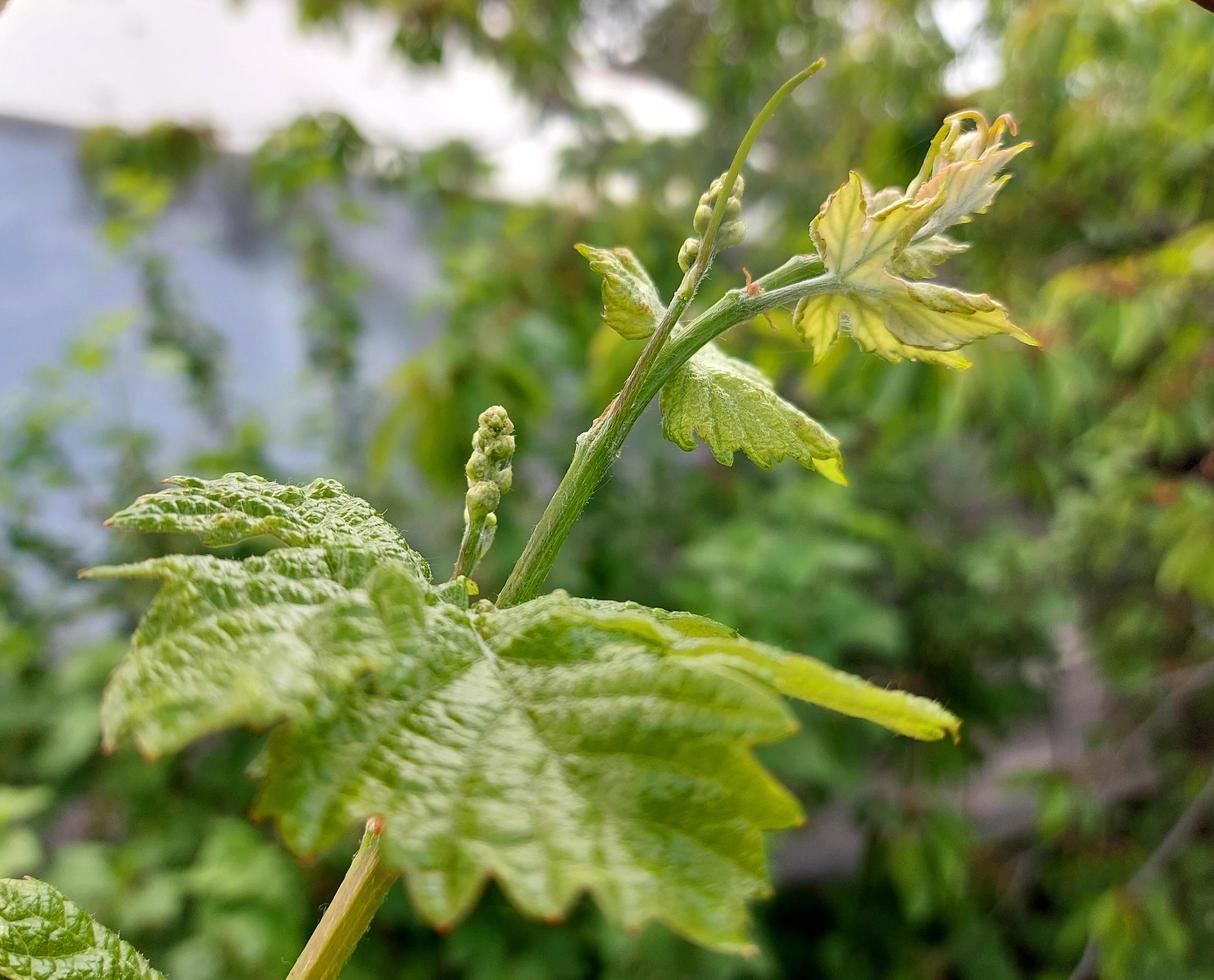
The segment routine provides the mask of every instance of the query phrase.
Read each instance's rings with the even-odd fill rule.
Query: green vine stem
[[[757,282],[759,290],[730,292],[671,341],[674,330],[711,265],[726,204],[743,165],[762,128],[789,94],[826,64],[821,58],[781,84],[755,117],[744,136],[725,175],[697,255],[616,398],[593,426],[578,438],[572,461],[498,596],[499,607],[523,603],[539,594],[559,551],[590,497],[604,480],[627,435],[641,413],[677,368],[714,336],[773,307],[796,301],[803,296],[828,291],[834,282],[825,276],[799,284],[796,279],[822,267],[816,256],[798,256]]]
[[[724,331],[767,310],[831,290],[836,284],[830,276],[805,277],[822,270],[817,255],[797,256],[756,282],[759,289],[733,290],[679,332],[674,331],[711,265],[728,199],[747,156],[765,123],[789,94],[825,64],[821,58],[785,82],[760,110],[743,138],[725,176],[698,253],[617,397],[595,424],[578,438],[570,465],[503,588],[497,603],[507,607],[537,596],[560,549],[590,497],[605,478],[632,426],[672,374],[702,346]],[[359,849],[342,884],[286,980],[336,980],[397,876],[383,865],[380,857],[382,820],[369,820]],[[462,547],[455,573],[465,572],[476,563],[469,547]]]
[[[381,905],[398,874],[384,866],[381,857],[383,822],[378,816],[368,821],[357,853],[333,900],[325,910],[323,916],[289,974],[287,980],[336,980]]]
[[[704,345],[729,328],[748,321],[769,309],[794,303],[803,297],[826,294],[838,288],[834,277],[825,275],[750,295],[743,289],[733,290],[683,329],[658,355],[631,387],[626,387],[603,418],[579,437],[572,461],[498,597],[499,607],[521,603],[538,595],[560,549],[588,500],[605,478],[632,426],[673,373]]]

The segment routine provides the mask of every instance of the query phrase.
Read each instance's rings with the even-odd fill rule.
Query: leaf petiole
[[[398,875],[383,864],[381,856],[383,820],[374,816],[368,821],[357,853],[333,900],[325,910],[323,916],[289,974],[287,980],[335,980],[358,944]]]

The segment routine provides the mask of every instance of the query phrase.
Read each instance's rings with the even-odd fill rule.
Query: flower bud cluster
[[[478,428],[472,439],[473,451],[465,467],[468,488],[465,498],[465,543],[473,545],[472,563],[480,560],[491,545],[497,525],[496,510],[503,494],[510,489],[512,482],[511,460],[515,449],[514,427],[505,409],[500,406],[493,406],[483,411],[478,420]]]
[[[681,269],[686,272],[698,257],[704,235],[708,229],[714,208],[723,189],[726,173],[712,181],[707,191],[701,195],[693,220],[695,235],[685,239],[678,256],[678,262]],[[745,224],[740,218],[741,202],[744,191],[744,178],[739,174],[735,180],[725,205],[722,220],[716,236],[716,248],[727,248],[739,244],[745,236]]]

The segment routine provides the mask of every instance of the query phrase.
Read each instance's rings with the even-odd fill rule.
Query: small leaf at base
[[[153,969],[141,955],[115,933],[98,924],[85,912],[49,885],[29,878],[20,880],[0,879],[0,977],[10,980],[164,980],[164,975]]]

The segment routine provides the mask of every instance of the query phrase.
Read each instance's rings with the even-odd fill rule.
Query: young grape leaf
[[[306,855],[328,848],[372,814],[386,819],[385,852],[425,918],[448,927],[468,911],[491,876],[523,912],[550,919],[563,917],[582,892],[590,892],[613,920],[631,929],[656,918],[689,938],[721,951],[748,952],[746,902],[769,891],[763,834],[801,820],[797,802],[754,760],[751,747],[786,736],[795,725],[782,695],[801,698],[923,739],[955,734],[959,722],[933,701],[880,688],[803,657],[748,642],[726,626],[691,614],[554,594],[500,611],[487,602],[466,610],[416,572],[421,559],[381,556],[383,529],[373,524],[365,545],[374,558],[357,562],[358,534],[292,533],[294,545],[241,561],[182,555],[93,573],[158,578],[163,586],[106,695],[106,740],[132,740],[147,751],[165,751],[207,731],[240,723],[273,728],[263,757],[258,812],[274,818],[287,845]],[[138,505],[161,516],[153,522],[123,516],[115,523],[173,530],[198,527],[196,506],[184,507],[173,489],[169,500]],[[219,481],[179,481],[199,499],[212,500],[222,487],[249,486],[255,499],[298,500],[279,485],[227,476]],[[367,511],[330,485],[351,513]],[[228,511],[245,512],[237,496],[228,496]]]
[[[952,257],[962,253],[968,249],[968,243],[957,242],[942,233],[923,240],[912,240],[891,262],[891,270],[900,276],[912,279],[934,278],[937,266],[942,264]]]
[[[49,885],[32,879],[0,879],[0,976],[8,980],[164,980],[164,976],[152,968],[142,956],[116,934],[95,922],[82,910]]]
[[[905,279],[890,271],[908,244],[945,200],[947,186],[930,199],[904,199],[871,214],[867,192],[859,176],[853,172],[846,183],[830,196],[811,225],[811,234],[827,272],[835,277],[842,289],[829,294],[802,299],[794,314],[794,324],[813,348],[815,361],[820,360],[842,330],[850,334],[861,348],[895,362],[904,358],[930,361],[952,367],[967,367],[969,362],[954,351],[978,338],[1008,333],[1022,342],[1036,347],[1036,340],[1011,322],[1004,307],[988,296]]]
[[[600,248],[578,243],[574,248],[589,261],[591,269],[602,277],[602,322],[626,339],[643,339],[651,334],[664,311],[664,305],[651,278],[635,255],[627,248]]]
[[[684,450],[695,450],[697,433],[720,463],[731,466],[735,451],[742,451],[758,465],[766,469],[787,456],[837,483],[845,484],[839,441],[815,421],[775,392],[772,382],[757,368],[743,360],[726,355],[711,342],[690,358],[667,382],[660,395],[664,436]]]
[[[349,683],[372,667],[377,646],[360,630],[357,589],[379,562],[399,562],[421,581],[429,574],[427,564],[364,500],[350,495],[334,480],[318,480],[302,487],[274,483],[236,472],[212,481],[174,476],[169,489],[144,496],[107,522],[121,529],[194,533],[210,544],[231,544],[250,536],[269,534],[292,546],[238,562],[209,556],[173,555],[128,565],[85,570],[84,578],[157,579],[163,586],[133,637],[132,650],[108,685],[102,708],[103,734],[108,747],[129,734],[147,757],[178,749],[206,732],[237,723],[264,725],[308,708],[326,688]]]
[[[904,191],[892,187],[870,193],[856,173],[829,198],[811,224],[811,235],[824,266],[840,283],[842,290],[801,300],[794,314],[794,325],[813,348],[815,362],[821,359],[843,330],[863,349],[895,362],[905,358],[965,369],[970,362],[956,350],[977,339],[1003,333],[1036,347],[1036,341],[1010,321],[1004,308],[988,296],[910,281],[934,276],[936,266],[968,247],[941,234],[949,227],[972,220],[973,215],[986,211],[1009,176],[999,174],[1029,143],[1003,147],[1004,133],[1015,133],[1015,121],[1005,114],[989,124],[981,113],[969,109],[947,117],[931,145],[918,175]]]
[[[934,138],[918,175],[907,189],[907,196],[917,201],[939,199],[939,203],[926,218],[916,237],[927,240],[954,225],[970,222],[975,214],[985,213],[1011,175],[1001,173],[1017,155],[1032,146],[1031,142],[1023,142],[1011,147],[1003,147],[1004,133],[1017,134],[1017,124],[1012,116],[1003,114],[989,124],[980,112],[970,109],[948,115]],[[963,128],[966,122],[974,123],[974,128],[969,130]]]
[[[417,552],[411,550],[398,531],[364,500],[348,494],[339,482],[320,478],[302,487],[275,483],[258,476],[232,472],[218,479],[208,480],[176,475],[163,481],[170,489],[143,496],[105,522],[116,529],[151,532],[170,531],[196,535],[207,546],[229,545],[257,535],[273,536],[286,545],[355,549],[365,565],[382,560],[398,560],[414,566],[418,574],[429,577],[429,567]]]
[[[133,636],[131,653],[114,672],[103,699],[102,724],[107,749],[129,735],[148,758],[177,750],[207,732],[235,724],[263,725],[307,711],[329,686],[350,683],[373,666],[378,648],[359,623],[358,602],[348,552],[309,548],[284,548],[240,561],[195,555],[173,555],[124,566],[91,568],[82,574],[93,579],[154,579],[163,585]]]

